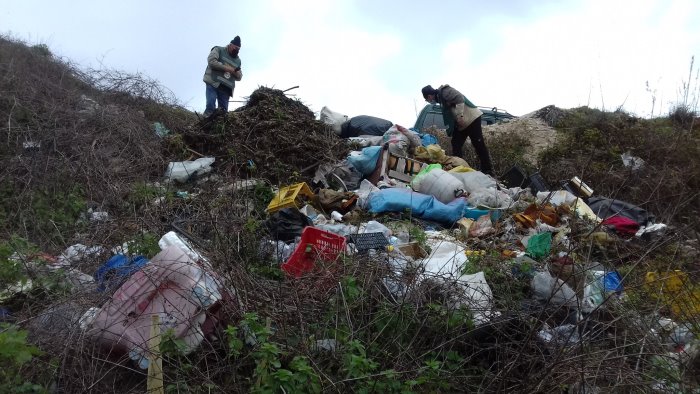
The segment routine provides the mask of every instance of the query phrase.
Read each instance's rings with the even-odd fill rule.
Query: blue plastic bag
[[[402,212],[407,209],[411,210],[413,215],[420,218],[446,224],[452,224],[461,218],[466,202],[463,198],[458,198],[447,204],[442,203],[432,196],[414,192],[409,189],[388,188],[371,193],[368,199],[367,207],[369,211],[373,213],[392,212]]]
[[[604,288],[605,292],[612,292],[621,293],[623,290],[622,279],[619,273],[615,271],[611,271],[613,272],[608,272],[604,274],[603,280]]]
[[[438,139],[434,135],[428,134],[422,134],[420,135],[421,141],[423,146],[427,146],[433,144],[438,144]]]
[[[130,258],[122,254],[118,254],[111,257],[106,263],[99,267],[95,274],[95,279],[98,285],[97,291],[102,292],[108,289],[114,289],[127,279],[134,273],[146,265],[150,261],[144,256],[135,256]]]
[[[350,164],[356,169],[364,175],[369,175],[375,170],[379,156],[381,152],[382,146],[371,146],[363,148],[360,155],[349,155],[347,159]]]

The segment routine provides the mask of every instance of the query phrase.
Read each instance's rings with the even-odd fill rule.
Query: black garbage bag
[[[386,131],[394,124],[387,120],[371,116],[363,115],[359,115],[351,118],[341,125],[341,138],[358,137],[356,136],[364,135],[383,136]]]
[[[280,240],[286,243],[293,242],[297,236],[301,236],[303,229],[307,226],[313,226],[312,220],[295,208],[284,208],[272,214],[264,223],[264,225],[271,237],[275,240]]]
[[[641,225],[645,226],[654,223],[655,217],[643,209],[630,203],[618,200],[595,196],[597,197],[590,197],[587,201],[587,203],[594,213],[600,218],[604,220],[616,214],[630,219]]]

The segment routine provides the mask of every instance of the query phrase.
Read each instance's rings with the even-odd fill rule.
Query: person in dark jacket
[[[482,173],[493,175],[493,170],[490,156],[483,137],[482,131],[481,120],[482,112],[461,93],[457,90],[446,84],[436,89],[429,85],[422,88],[422,93],[425,100],[431,103],[439,103],[442,107],[442,111],[443,119],[447,128],[447,135],[451,136],[452,152],[454,156],[463,157],[463,150],[462,148],[468,136],[480,161],[480,169]]]
[[[241,61],[238,55],[241,45],[241,38],[237,36],[226,46],[216,46],[212,48],[207,58],[207,65],[203,79],[206,86],[206,108],[203,116],[209,116],[216,110],[215,106],[218,100],[218,108],[224,111],[228,110],[229,97],[232,97],[235,86],[235,82],[242,80]]]

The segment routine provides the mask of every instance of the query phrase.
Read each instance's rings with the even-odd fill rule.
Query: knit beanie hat
[[[421,91],[422,91],[423,97],[425,98],[429,95],[434,95],[436,94],[436,90],[430,85],[426,85],[428,86],[423,87]]]
[[[237,36],[229,43],[236,45],[236,46],[241,47],[241,40],[239,36]]]

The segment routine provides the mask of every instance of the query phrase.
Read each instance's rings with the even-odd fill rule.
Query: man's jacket
[[[234,73],[228,73],[223,70],[223,65],[228,65],[237,68],[241,66],[241,60],[239,56],[233,57],[228,53],[227,47],[214,46],[210,52],[207,59],[208,64],[203,79],[204,82],[218,88],[222,83],[232,90],[235,88],[235,81],[240,81],[242,78],[242,71],[240,70]]]
[[[461,130],[467,127],[474,121],[480,117],[483,113],[461,93],[457,90],[446,84],[438,87],[437,101],[442,107],[442,113],[444,122],[447,127],[447,131],[448,136],[452,136],[454,130]]]

